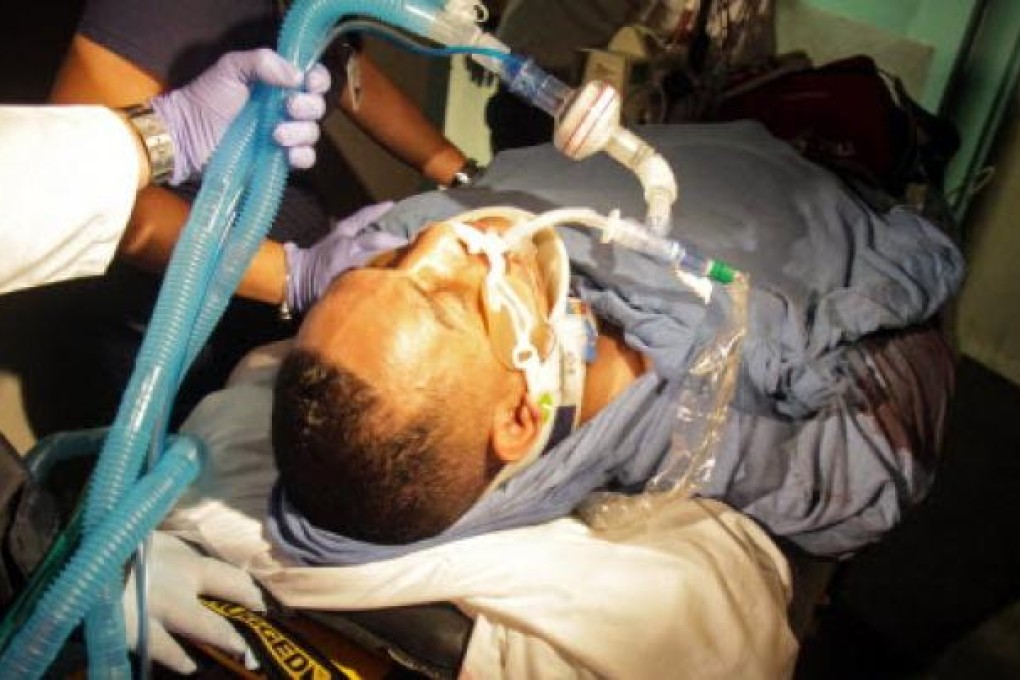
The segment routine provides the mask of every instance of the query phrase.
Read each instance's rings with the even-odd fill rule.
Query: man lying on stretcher
[[[653,675],[681,659],[694,676],[750,670],[769,675],[789,666],[793,645],[781,617],[787,579],[784,561],[756,524],[814,554],[844,555],[879,537],[929,488],[952,371],[948,353],[930,320],[960,282],[961,257],[936,228],[904,209],[877,216],[827,174],[752,123],[653,129],[648,135],[684,181],[674,232],[749,274],[752,285],[739,379],[714,451],[714,466],[696,501],[676,498],[627,528],[591,529],[565,517],[597,489],[637,493],[668,461],[678,387],[728,311],[726,291],[715,289],[707,300],[640,255],[601,245],[587,232],[559,229],[572,274],[567,285],[555,237],[505,259],[506,301],[485,290],[492,264],[460,215],[475,206],[509,205],[535,212],[568,204],[639,214],[630,177],[605,163],[571,164],[540,148],[500,156],[481,189],[428,195],[405,201],[372,227],[408,236],[431,224],[407,246],[337,280],[307,318],[281,369],[270,362],[199,406],[186,428],[207,440],[212,456],[202,477],[165,525],[251,572],[287,605],[360,608],[451,600],[476,619],[465,667],[479,674],[525,668],[537,659],[599,674]],[[571,351],[557,328],[556,310],[583,311],[592,310],[599,336]],[[587,361],[583,389],[571,400],[546,388],[577,357]],[[533,371],[519,370],[514,353],[522,336],[538,356]],[[616,636],[632,619],[673,635]],[[614,563],[617,554],[655,558],[659,565]],[[744,630],[736,647],[719,644],[725,631]],[[474,224],[499,231],[500,223]]]

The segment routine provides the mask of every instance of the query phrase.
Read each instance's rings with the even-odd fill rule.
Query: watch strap
[[[164,122],[149,105],[137,105],[122,109],[141,140],[148,156],[150,167],[151,184],[164,184],[170,180],[173,174],[175,159],[175,151],[172,138]]]
[[[450,188],[459,188],[471,186],[480,178],[485,169],[474,160],[469,158],[459,170],[455,172],[450,183]]]

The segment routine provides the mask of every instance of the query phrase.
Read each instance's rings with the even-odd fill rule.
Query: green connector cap
[[[736,272],[732,267],[723,262],[717,260],[713,260],[708,271],[708,277],[717,282],[724,284],[729,284],[735,279]]]

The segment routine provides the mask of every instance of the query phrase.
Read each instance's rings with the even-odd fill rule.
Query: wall
[[[989,0],[983,4],[965,0],[777,0],[777,39],[780,51],[802,48],[818,63],[858,52],[868,53],[884,68],[901,77],[910,93],[933,109],[945,100],[944,112],[958,124],[965,138],[948,177],[950,192],[982,167],[995,166],[993,178],[971,204],[962,227],[969,272],[954,313],[955,342],[963,353],[1020,385],[1020,315],[1011,312],[1020,296],[1020,279],[1015,262],[1020,261],[1020,127],[1015,115],[1020,109],[1020,87],[1010,84],[1016,69],[1015,35],[1020,28],[1017,0]],[[982,149],[982,137],[1000,123],[996,105],[1002,92],[1010,101],[1010,108],[985,160]],[[966,52],[968,30],[978,8],[984,8],[973,37],[973,51]],[[952,61],[958,56],[965,57],[955,88],[951,86]],[[954,204],[967,207],[967,200],[956,200]]]
[[[491,161],[491,151],[489,130],[485,122],[485,105],[497,88],[495,79],[483,79],[473,78],[464,58],[459,57],[449,62],[450,73],[448,95],[443,129],[447,137],[467,155],[485,166]]]
[[[965,249],[968,262],[968,274],[959,302],[956,317],[956,332],[960,350],[1020,386],[1020,379],[1020,289],[1020,135],[1020,123],[1016,114],[1020,109],[1020,87],[1016,87],[1004,124],[994,145],[990,162],[996,169],[991,183],[974,199],[964,227]]]

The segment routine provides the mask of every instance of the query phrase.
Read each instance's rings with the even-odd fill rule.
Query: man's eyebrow
[[[431,296],[415,281],[410,279],[406,279],[407,283],[414,292],[427,306],[440,324],[449,330],[456,331],[462,328],[452,318],[445,308],[440,304]]]

